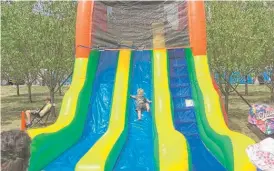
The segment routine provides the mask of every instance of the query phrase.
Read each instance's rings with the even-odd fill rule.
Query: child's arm
[[[136,99],[136,96],[132,95],[130,95],[131,98]]]
[[[153,102],[148,99],[145,100],[149,103],[151,103]]]

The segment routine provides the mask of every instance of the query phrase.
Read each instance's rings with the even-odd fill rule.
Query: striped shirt
[[[148,99],[147,100],[144,96],[140,95],[135,95],[137,96],[132,96],[130,97],[134,98],[138,106],[139,105],[144,104],[149,102]]]

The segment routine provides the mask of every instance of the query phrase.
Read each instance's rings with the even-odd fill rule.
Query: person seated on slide
[[[144,97],[144,90],[140,88],[138,89],[137,90],[137,95],[130,95],[131,98],[135,99],[136,105],[136,110],[138,114],[138,120],[141,120],[142,116],[142,111],[146,110],[148,113],[150,109],[149,103],[151,103],[151,101]]]
[[[51,100],[48,96],[45,100],[46,103],[45,104],[41,109],[31,110],[27,110],[25,111],[26,117],[26,123],[27,121],[26,126],[29,127],[30,127],[32,123],[31,122],[31,115],[36,116],[42,117],[43,116],[50,111],[52,106],[51,101]]]
[[[1,132],[1,170],[4,171],[27,171],[30,155],[30,149],[31,139],[26,132],[18,130],[8,130],[10,131],[5,131]]]

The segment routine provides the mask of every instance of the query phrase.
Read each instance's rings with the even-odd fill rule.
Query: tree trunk
[[[59,95],[60,96],[62,96],[62,88],[59,86],[61,86],[60,82],[58,82],[58,86],[59,90],[58,89]]]
[[[273,102],[274,104],[274,68],[272,69],[271,80],[271,102]]]
[[[218,74],[218,82],[219,86],[223,86],[221,85],[222,83],[222,79],[220,74]]]
[[[31,84],[27,84],[28,90],[28,96],[29,102],[33,103],[32,102],[32,94],[31,89],[32,85]]]
[[[45,80],[46,79],[42,78],[42,86],[45,86],[46,85]]]
[[[230,76],[231,74],[226,73],[225,78],[226,79],[225,86],[225,95],[224,93],[225,97],[225,109],[228,114],[229,106],[229,96],[230,92],[228,91],[230,91],[230,87],[229,82]]]
[[[50,94],[51,102],[53,105],[55,101],[54,100],[54,88],[52,89],[50,89]],[[52,106],[51,110],[52,109],[51,111],[54,116],[56,116],[55,111],[55,106]]]
[[[17,96],[20,96],[20,88],[18,83],[16,83],[17,92]]]
[[[228,114],[229,104],[229,94],[225,94],[225,109]]]
[[[245,78],[245,95],[248,95],[248,75],[246,75]]]
[[[272,87],[271,90],[271,102],[274,102],[274,87]]]

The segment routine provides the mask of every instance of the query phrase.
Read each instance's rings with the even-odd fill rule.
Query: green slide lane
[[[203,95],[198,84],[198,79],[197,81],[196,74],[194,60],[191,49],[187,48],[188,49],[185,49],[188,68],[190,76],[191,84],[193,91],[192,90],[193,95],[193,99],[195,103],[195,107],[197,119],[197,121],[201,137],[206,146],[207,146],[212,153],[216,155],[216,157],[221,163],[223,165],[230,171],[234,170],[233,165],[234,167],[233,161],[232,144],[230,138],[227,136],[216,133],[210,126],[206,118]],[[231,154],[229,155],[224,155],[226,154]]]

